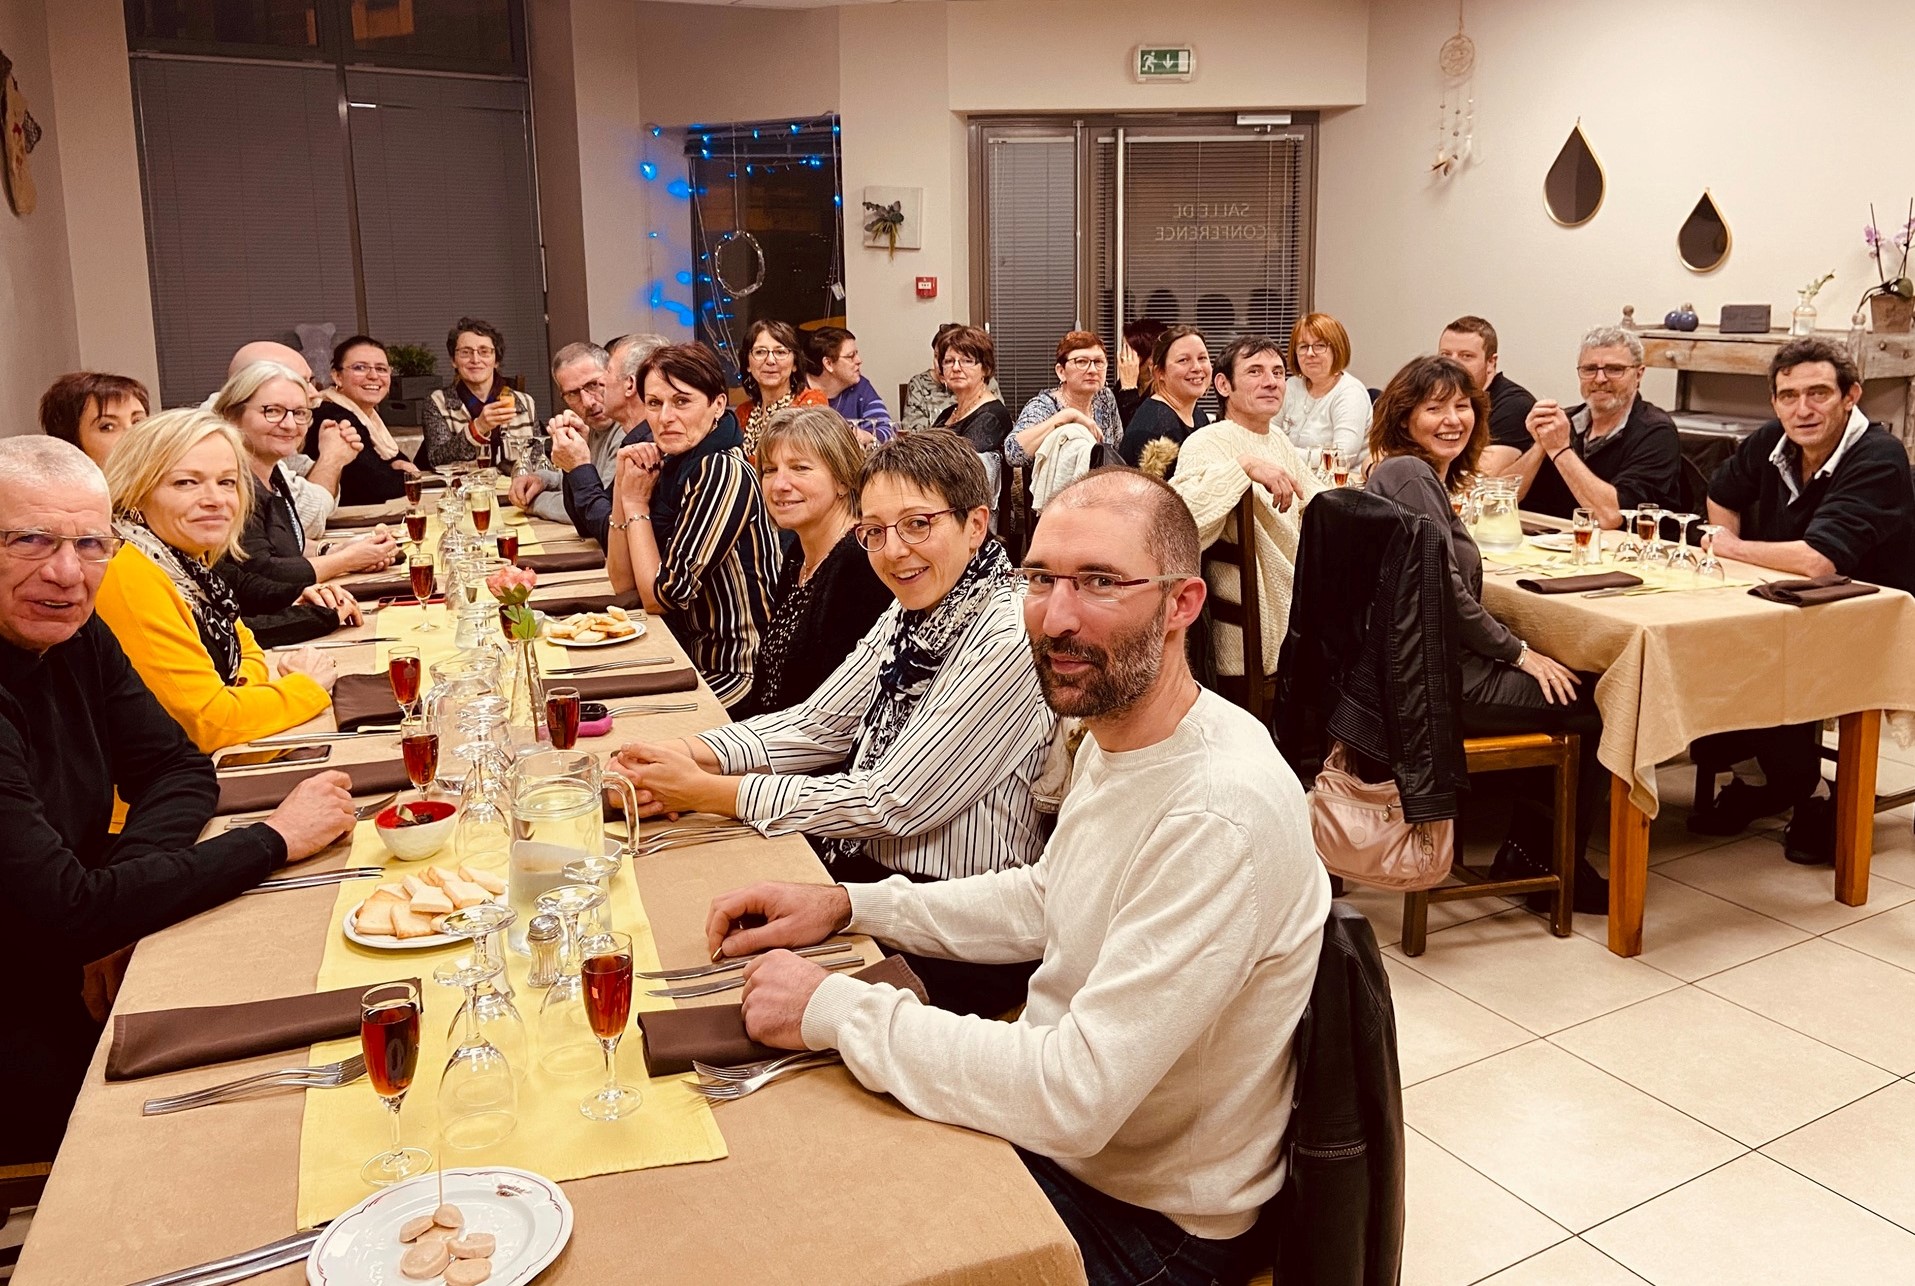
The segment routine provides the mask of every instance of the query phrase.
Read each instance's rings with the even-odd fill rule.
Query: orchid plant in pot
[[[537,583],[537,572],[509,565],[487,578],[486,587],[498,603],[501,625],[512,652],[508,724],[515,729],[526,729],[536,738],[543,725],[544,698],[542,680],[536,649],[540,628],[537,614],[528,601]]]
[[[1911,242],[1915,242],[1915,200],[1911,200],[1908,218],[1903,226],[1883,232],[1879,227],[1871,204],[1871,223],[1864,230],[1864,243],[1874,260],[1879,281],[1864,293],[1862,300],[1870,309],[1873,329],[1877,332],[1907,332],[1915,327],[1915,284],[1908,275]]]

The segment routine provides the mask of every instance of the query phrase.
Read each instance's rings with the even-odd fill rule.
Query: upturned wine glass
[[[1625,563],[1642,561],[1645,547],[1637,538],[1637,521],[1639,514],[1644,511],[1639,507],[1620,508],[1622,520],[1622,538],[1615,551],[1616,561]]]
[[[481,1029],[478,1019],[478,990],[503,972],[502,964],[475,954],[439,964],[433,976],[443,985],[463,987],[466,996],[460,1011],[465,1015],[464,1033],[450,1056],[442,1074],[438,1095],[441,1137],[449,1147],[469,1151],[499,1143],[513,1132],[517,1123],[517,1080],[508,1059]]]
[[[568,1078],[591,1074],[596,1068],[597,1038],[585,1013],[581,975],[584,941],[602,936],[581,929],[581,921],[604,903],[605,893],[590,885],[566,884],[538,896],[537,908],[559,918],[564,936],[560,959],[560,976],[545,993],[537,1019],[540,1068],[553,1076]]]
[[[1701,516],[1693,513],[1675,513],[1668,516],[1678,523],[1677,540],[1669,555],[1668,562],[1672,570],[1681,567],[1687,567],[1692,570],[1699,566],[1700,557],[1695,546],[1689,543],[1689,531],[1701,520]]]
[[[508,906],[486,901],[454,912],[442,920],[444,931],[472,941],[474,958],[487,972],[487,977],[462,1003],[447,1032],[451,1033],[465,1017],[468,1005],[476,1008],[476,1020],[482,1034],[503,1053],[518,1079],[523,1080],[530,1068],[530,1042],[525,1021],[515,1004],[514,993],[506,973],[503,946],[503,932],[517,920],[517,913]]]
[[[1723,582],[1727,579],[1726,567],[1717,557],[1715,551],[1715,540],[1726,528],[1722,525],[1705,523],[1700,528],[1703,556],[1694,566],[1694,573],[1697,578]]]

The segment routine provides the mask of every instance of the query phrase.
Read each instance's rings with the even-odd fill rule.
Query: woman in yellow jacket
[[[129,430],[106,470],[118,533],[126,542],[109,564],[96,599],[96,613],[110,627],[147,687],[203,751],[209,752],[296,727],[327,708],[336,669],[322,653],[303,648],[280,657],[278,678],[273,676],[224,579],[211,568],[226,553],[243,559],[238,545],[253,493],[245,474],[243,447],[235,430],[219,416],[198,408],[164,411]]]

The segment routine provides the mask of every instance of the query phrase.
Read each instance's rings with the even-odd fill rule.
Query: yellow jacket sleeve
[[[149,689],[204,753],[296,727],[329,707],[330,695],[309,677],[295,673],[271,680],[264,655],[244,623],[238,625],[242,656],[238,683],[224,685],[201,639],[186,600],[161,569],[130,543],[110,561],[96,598],[96,614],[113,630],[124,652]]]

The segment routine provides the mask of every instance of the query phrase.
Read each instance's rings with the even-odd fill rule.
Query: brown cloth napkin
[[[740,1004],[730,1004],[640,1012],[635,1016],[643,1035],[643,1055],[649,1075],[654,1077],[691,1072],[693,1060],[719,1066],[737,1065],[794,1052],[761,1045],[746,1035]],[[882,983],[912,991],[924,1003],[929,1003],[924,986],[901,956],[893,955],[850,976],[871,983]]]
[[[311,1045],[320,1041],[348,1038],[359,1032],[363,985],[344,989],[222,1006],[179,1008],[119,1015],[115,1018],[105,1077],[109,1081],[133,1079]]]
[[[562,617],[584,612],[602,612],[613,605],[633,613],[643,613],[642,598],[634,589],[621,594],[610,593],[572,597],[532,598],[528,605],[550,617]]]
[[[605,566],[606,556],[603,550],[592,548],[566,552],[522,554],[518,560],[519,567],[537,572],[547,572],[552,573],[596,569]]]
[[[341,530],[371,528],[381,524],[400,525],[405,517],[405,508],[382,507],[368,512],[346,514],[336,511],[327,519],[326,526],[328,530]]]
[[[547,676],[546,686],[576,687],[582,700],[601,700],[696,690],[699,680],[693,668],[685,668],[576,677]],[[402,717],[386,674],[343,675],[334,683],[333,708],[338,729],[349,732],[365,725],[395,723]]]
[[[353,795],[366,795],[403,789],[411,785],[403,760],[394,760],[324,766],[273,773],[241,773],[221,778],[219,799],[215,811],[220,815],[276,808],[298,783],[321,772],[342,770],[349,776]]]
[[[1879,592],[1879,585],[1853,581],[1848,577],[1834,574],[1815,578],[1772,581],[1752,588],[1748,592],[1753,596],[1780,604],[1801,607],[1814,606]]]
[[[388,575],[357,580],[348,580],[341,582],[342,586],[362,603],[394,596],[411,596],[411,587],[409,575],[392,576]]]
[[[1620,572],[1609,572],[1564,577],[1519,579],[1515,582],[1521,589],[1541,594],[1558,594],[1640,586],[1644,583],[1640,577]]]

